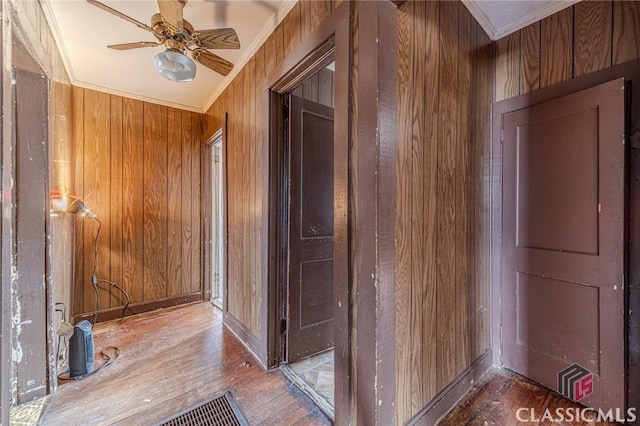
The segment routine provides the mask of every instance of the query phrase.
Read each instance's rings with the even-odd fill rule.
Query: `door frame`
[[[584,90],[618,78],[623,78],[633,85],[640,86],[640,59],[616,66],[525,94],[494,103],[492,110],[491,206],[491,341],[493,349],[493,364],[499,366],[503,365],[502,337],[503,299],[503,284],[502,269],[503,265],[502,242],[502,169],[503,157],[501,137],[502,118],[503,114],[529,107]],[[631,106],[631,116],[627,117],[626,139],[627,159],[625,222],[627,247],[624,263],[625,279],[625,352],[627,379],[627,407],[640,407],[640,372],[636,366],[640,366],[640,313],[635,310],[629,315],[629,305],[640,305],[640,182],[629,177],[640,175],[640,94],[640,90],[627,90],[628,101],[627,105]]]
[[[203,299],[209,301],[213,292],[213,283],[211,279],[213,252],[213,235],[214,217],[212,209],[213,194],[211,157],[213,153],[215,143],[221,140],[222,168],[222,235],[223,257],[221,263],[221,277],[223,292],[222,312],[226,315],[228,307],[228,282],[227,278],[228,264],[228,238],[227,215],[228,198],[227,183],[227,167],[226,163],[227,153],[227,113],[224,113],[222,126],[206,139],[202,146],[201,165],[202,173],[201,177],[203,216],[202,224],[203,230]]]
[[[269,183],[269,191],[263,197],[269,213],[264,217],[265,241],[262,252],[264,264],[268,264],[267,279],[263,287],[263,313],[268,322],[262,335],[266,344],[264,357],[271,366],[276,354],[277,310],[277,221],[275,210],[278,200],[277,177],[278,122],[282,122],[277,94],[285,91],[288,84],[319,57],[311,54],[328,40],[334,40],[335,49],[334,156],[334,313],[335,389],[335,424],[396,424],[395,335],[395,287],[396,283],[395,246],[397,155],[397,3],[385,0],[366,3],[343,2],[268,75],[263,84],[263,123],[271,123],[263,129],[263,158],[268,159],[270,169],[265,171],[264,181]]]
[[[287,248],[281,244],[287,235],[287,201],[284,171],[286,150],[283,144],[285,135],[284,120],[284,96],[322,67],[330,56],[335,61],[334,144],[334,253],[341,254],[334,257],[334,328],[346,331],[334,337],[335,359],[334,373],[336,390],[335,424],[346,424],[349,413],[349,390],[351,383],[349,314],[348,267],[348,223],[346,214],[348,155],[350,121],[349,116],[349,103],[352,42],[350,35],[350,2],[344,2],[287,56],[263,81],[263,121],[270,124],[264,128],[263,140],[269,141],[268,148],[269,167],[268,174],[269,187],[268,192],[268,289],[267,366],[271,368],[279,366],[283,341],[281,327],[283,291],[287,273]]]
[[[212,277],[210,300],[213,302],[216,292],[219,306],[223,310],[225,306],[226,284],[225,270],[224,266],[226,257],[225,244],[225,230],[224,223],[226,219],[226,215],[225,194],[226,194],[224,174],[225,161],[224,154],[224,143],[221,129],[213,136],[212,150],[213,162],[210,178],[212,182],[211,200],[211,204],[217,206],[216,212],[212,210],[211,227],[212,234],[216,237],[211,239],[212,254],[211,265],[218,263],[217,268],[217,281]],[[214,198],[217,202],[213,203]]]

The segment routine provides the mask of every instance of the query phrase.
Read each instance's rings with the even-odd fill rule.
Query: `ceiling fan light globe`
[[[167,50],[157,54],[154,59],[155,67],[161,75],[167,79],[178,82],[190,82],[195,78],[196,72],[196,65],[194,61],[182,53],[176,50]]]

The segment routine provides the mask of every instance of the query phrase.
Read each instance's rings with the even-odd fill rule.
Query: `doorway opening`
[[[315,73],[284,95],[285,111],[283,115],[284,139],[282,181],[285,206],[282,217],[283,246],[288,248],[284,254],[281,308],[284,328],[281,350],[281,361],[285,363],[283,369],[290,379],[310,395],[327,414],[333,416],[334,398],[334,323],[333,318],[334,288],[333,275],[334,247],[334,190],[333,186],[334,98],[334,75],[335,65],[333,57],[329,56]]]
[[[349,4],[343,3],[309,35],[265,78],[263,96],[264,113],[269,123],[268,133],[269,183],[269,217],[268,247],[269,269],[267,310],[270,326],[267,332],[267,363],[269,367],[278,367],[314,399],[319,407],[338,424],[347,423],[351,412],[351,330],[349,294],[348,150],[350,122],[350,67]],[[292,371],[292,365],[304,359],[310,362],[315,354],[327,354],[333,348],[334,360],[329,376],[334,381],[325,386],[334,390],[333,406],[303,379]],[[319,91],[320,80],[326,81],[331,76],[330,91]],[[316,182],[309,176],[320,175]],[[326,130],[329,122],[334,128]],[[299,122],[295,127],[293,117]],[[298,131],[297,143],[294,130]]]
[[[223,133],[221,128],[212,138],[210,154],[211,180],[210,184],[212,189],[211,198],[211,230],[212,238],[211,242],[212,246],[211,254],[211,294],[210,299],[213,304],[221,309],[224,309],[224,303],[225,289],[223,283],[225,282],[223,265],[225,256],[224,245],[224,220],[225,216],[224,189],[224,176]]]

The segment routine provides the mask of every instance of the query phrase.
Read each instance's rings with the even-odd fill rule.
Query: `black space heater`
[[[69,370],[71,378],[86,376],[94,371],[94,342],[92,330],[92,325],[88,320],[83,320],[74,326],[74,332],[69,342]]]

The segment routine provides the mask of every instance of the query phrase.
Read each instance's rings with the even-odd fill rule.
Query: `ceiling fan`
[[[206,49],[240,49],[239,38],[233,28],[227,28],[200,30],[195,30],[191,24],[183,18],[183,10],[186,0],[157,0],[160,11],[151,17],[151,26],[147,25],[116,10],[96,0],[87,0],[87,2],[135,25],[140,28],[150,32],[156,37],[157,41],[144,41],[111,45],[107,46],[112,49],[125,50],[164,45],[166,51],[157,54],[154,61],[156,68],[163,77],[173,81],[185,82],[192,81],[196,73],[195,61],[224,76],[228,75],[234,64]],[[187,56],[186,51],[190,54],[193,60]]]

